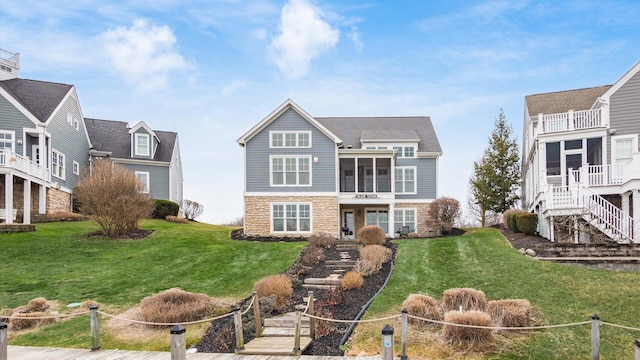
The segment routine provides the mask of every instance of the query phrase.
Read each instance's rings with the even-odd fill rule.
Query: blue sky
[[[444,152],[440,162],[440,196],[451,196],[465,203],[473,161],[479,159],[501,108],[520,141],[524,95],[612,84],[640,60],[640,4],[637,0],[591,1],[368,1],[304,0],[275,1],[189,0],[72,1],[2,0],[0,7],[0,48],[21,54],[21,77],[72,84],[77,88],[84,116],[135,123],[141,119],[155,129],[179,132],[182,155],[185,197],[202,203],[206,211],[198,220],[216,223],[232,221],[242,215],[243,152],[235,140],[289,97],[313,116],[364,116],[427,115],[432,119]]]

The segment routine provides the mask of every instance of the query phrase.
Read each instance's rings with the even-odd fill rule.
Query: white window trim
[[[15,152],[15,146],[16,142],[15,131],[5,130],[0,130],[0,133],[3,134],[11,134],[11,152]],[[5,141],[7,140],[3,140],[3,142]]]
[[[370,225],[375,225],[380,226],[379,215],[380,212],[386,212],[387,214],[387,228],[386,230],[387,234],[391,233],[396,230],[391,230],[394,225],[395,224],[390,222],[390,221],[392,217],[391,210],[387,207],[365,207],[364,212],[364,222],[365,226]],[[367,224],[367,215],[366,217],[368,211],[374,211],[377,213],[376,218],[376,224]]]
[[[311,155],[270,155],[269,167],[270,187],[312,187],[312,169],[313,165]],[[283,182],[286,178],[286,159],[296,158],[296,184],[274,184],[273,179],[273,161],[275,158],[279,158],[283,159],[283,170],[284,168]],[[308,159],[309,165],[309,184],[300,184],[299,172],[299,159],[304,158]]]
[[[67,123],[72,126],[73,126],[73,117],[71,113],[67,113]]]
[[[313,206],[311,202],[274,202],[270,204],[270,232],[276,234],[309,234],[313,233]],[[309,231],[287,231],[286,228],[286,205],[296,205],[297,207],[296,219],[297,223],[297,229],[301,228],[300,227],[300,209],[299,211],[300,206],[309,205]],[[284,214],[284,231],[274,231],[274,212],[273,210],[275,205],[282,205]]]
[[[74,121],[73,125],[77,132],[78,130],[79,132],[80,127],[79,126],[79,120],[74,118],[73,121]]]
[[[402,226],[406,226],[406,212],[409,211],[413,211],[414,215],[414,219],[413,224],[414,222],[414,227],[412,230],[413,232],[417,232],[418,230],[417,212],[417,208],[395,208],[394,211],[401,211],[402,213]],[[395,228],[395,223],[398,222],[396,218],[394,213],[394,226]],[[394,229],[395,232],[398,229]]]
[[[137,180],[145,186],[141,192],[147,194],[151,193],[150,192],[150,177],[149,172],[135,171],[135,175]],[[140,181],[139,175],[146,175],[146,182],[144,182]]]
[[[75,175],[79,175],[80,170],[79,172],[80,167],[79,163],[75,161],[73,161],[73,172]]]
[[[418,183],[417,168],[416,166],[396,166],[394,171],[402,170],[403,176],[402,180],[403,188],[399,190],[396,185],[395,193],[398,194],[409,195],[413,194],[417,194]],[[405,181],[405,170],[407,169],[413,169],[414,177],[414,191],[412,192],[406,192],[404,191],[406,179]],[[395,171],[394,173],[394,185],[396,181],[395,175]]]
[[[612,165],[616,163],[617,157],[616,150],[617,146],[616,142],[620,140],[624,140],[631,139],[632,144],[631,147],[632,153],[630,159],[632,158],[633,154],[638,151],[638,134],[630,134],[628,135],[620,135],[611,137],[611,159]]]
[[[137,156],[150,156],[150,150],[151,146],[150,139],[150,135],[148,134],[143,134],[137,133],[135,134],[134,135],[134,154]],[[143,137],[146,138],[147,142],[147,149],[146,153],[142,153],[137,150],[139,150],[138,143],[138,139]]]
[[[51,170],[51,175],[62,180],[65,180],[66,166],[65,168],[66,159],[66,155],[61,152],[55,149],[52,149]],[[60,169],[61,175],[56,174],[54,170],[54,158],[56,162],[61,155],[62,159],[62,164],[57,164]]]
[[[269,131],[269,148],[312,148],[312,131]],[[296,134],[296,146],[286,146],[286,134]],[[308,146],[298,146],[299,140],[299,134],[308,134],[309,142]],[[283,138],[283,146],[273,146],[273,136],[276,134],[282,134]]]

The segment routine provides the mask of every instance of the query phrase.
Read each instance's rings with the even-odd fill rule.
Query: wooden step
[[[295,317],[275,317],[271,318],[264,318],[264,327],[294,327],[295,323]],[[301,327],[309,327],[309,318],[305,317],[301,317]]]
[[[304,280],[304,284],[317,285],[339,285],[341,280],[340,278],[334,278],[336,277],[332,278],[307,278]]]
[[[314,289],[331,290],[335,289],[338,285],[323,285],[307,284],[303,284],[302,287],[309,289]]]
[[[245,355],[279,355],[286,356],[295,355],[294,348],[295,341],[294,337],[259,337],[261,338],[256,338],[244,345],[244,349],[239,351],[238,354]],[[300,352],[303,352],[308,347],[312,340],[311,337],[301,336],[300,341]]]
[[[330,265],[342,265],[346,266],[350,265],[353,266],[356,264],[356,260],[326,260],[324,264],[329,266]]]
[[[265,327],[262,332],[262,336],[268,337],[295,336],[295,328],[291,327]],[[300,332],[301,336],[310,336],[310,329],[307,324],[307,327],[301,327]]]

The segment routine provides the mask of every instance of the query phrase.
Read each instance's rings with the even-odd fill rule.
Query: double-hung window
[[[72,167],[73,172],[75,175],[79,175],[80,173],[80,166],[78,162],[74,161],[73,162],[73,169]]]
[[[15,151],[15,132],[13,131],[0,130],[0,151],[3,149],[8,149],[13,152]]]
[[[65,155],[61,153],[54,149],[52,151],[52,175],[59,178],[63,180],[65,179]]]
[[[282,132],[270,131],[270,148],[311,148],[311,131],[306,131]]]
[[[134,154],[138,156],[149,156],[150,154],[150,136],[147,134],[135,134],[134,139],[135,142],[134,147]]]
[[[414,158],[415,156],[415,147],[413,146],[394,146],[393,149],[396,150],[398,159],[399,158]]]
[[[149,184],[150,180],[149,176],[149,172],[142,172],[136,171],[135,174],[137,181],[142,185],[141,188],[140,192],[143,193],[148,194],[149,192]]]
[[[273,203],[271,207],[271,212],[272,232],[279,233],[306,233],[311,232],[311,204],[307,203]]]
[[[396,167],[395,172],[395,192],[399,194],[416,194],[416,167]]]
[[[402,209],[394,209],[394,227],[397,231],[401,230],[403,226],[408,226],[410,232],[416,232],[416,208],[404,208]]]
[[[271,156],[271,186],[311,186],[311,156]]]
[[[612,155],[614,163],[620,165],[624,164],[631,160],[633,155],[634,149],[637,151],[638,147],[637,137],[634,135],[624,135],[620,136],[616,136],[612,137]]]

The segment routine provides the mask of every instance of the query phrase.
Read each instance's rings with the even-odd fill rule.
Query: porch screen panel
[[[546,170],[548,176],[555,175],[561,175],[560,158],[560,142],[556,142],[552,143],[546,143]]]
[[[341,158],[340,161],[340,192],[355,192],[355,158]]]
[[[376,179],[377,183],[377,192],[391,192],[391,159],[380,158],[376,159],[376,163],[377,175]]]

